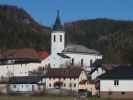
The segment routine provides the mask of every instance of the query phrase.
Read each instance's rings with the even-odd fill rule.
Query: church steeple
[[[63,27],[61,23],[60,17],[60,13],[58,9],[57,11],[57,15],[55,23],[53,27],[53,31],[63,31]]]

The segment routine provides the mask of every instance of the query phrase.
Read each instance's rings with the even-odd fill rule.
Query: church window
[[[83,66],[83,61],[85,60],[81,59],[81,66]]]
[[[62,42],[62,35],[60,35],[60,42]]]
[[[56,36],[54,34],[54,43],[56,40]]]
[[[74,59],[72,57],[72,61],[71,64],[74,65]]]

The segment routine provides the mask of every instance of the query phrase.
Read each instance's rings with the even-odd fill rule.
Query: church
[[[56,19],[55,21],[55,25],[54,23],[51,34],[51,53],[47,58],[42,61],[42,65],[45,66],[50,66],[52,68],[64,68],[64,67],[72,65],[73,66],[79,66],[85,69],[86,70],[90,71],[91,69],[90,70],[90,65],[94,63],[96,60],[101,59],[102,59],[102,55],[97,51],[93,49],[90,49],[82,45],[78,44],[73,44],[67,45],[65,42],[65,31],[62,24],[61,23],[59,12],[58,10]]]

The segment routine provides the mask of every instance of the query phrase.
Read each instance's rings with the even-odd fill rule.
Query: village
[[[133,80],[133,67],[129,64],[105,64],[101,62],[104,57],[99,51],[85,47],[84,45],[78,44],[66,44],[66,39],[65,35],[66,35],[65,31],[61,22],[59,11],[58,10],[56,19],[52,29],[51,35],[51,39],[50,54],[46,51],[37,51],[33,49],[26,48],[20,49],[12,49],[4,51],[0,51],[0,94],[5,95],[19,95],[17,94],[26,95],[40,95],[49,94],[63,96],[88,97],[88,96],[92,97],[103,98],[128,98],[133,99],[133,86],[132,88]]]

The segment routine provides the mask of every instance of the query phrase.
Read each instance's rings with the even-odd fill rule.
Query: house
[[[42,77],[36,76],[22,76],[20,77],[13,77],[9,78],[8,84],[7,88],[8,94],[12,94],[16,93],[19,94],[17,93],[26,94],[32,94],[39,93],[43,92],[45,86],[44,85],[42,81]]]
[[[87,91],[91,93],[91,95],[95,95],[97,91],[96,92],[95,84],[89,82],[88,78],[89,78],[86,72],[87,71],[85,71],[79,67],[70,67],[66,68],[49,68],[46,73],[46,81],[45,79],[46,85],[46,89],[48,90],[57,89],[66,90],[73,91],[79,93],[83,92],[87,92]]]
[[[103,98],[133,98],[133,85],[132,87],[133,83],[133,67],[131,66],[121,66],[117,67],[113,69],[107,73],[103,74],[100,78],[100,97]]]
[[[29,71],[31,71],[39,68],[40,67],[41,67],[40,63],[41,61],[35,50],[26,48],[22,48],[24,49],[13,49],[2,51],[0,51],[0,72],[1,70],[0,75],[0,80],[1,80],[8,77],[17,76],[27,76],[29,75]]]
[[[86,70],[90,71],[91,70],[90,65],[96,61],[94,60],[101,59],[102,59],[102,55],[97,51],[93,49],[89,49],[86,47],[82,45],[78,44],[79,45],[75,44],[69,44],[69,46],[66,42],[65,44],[65,31],[61,23],[59,13],[58,11],[55,23],[53,27],[53,29],[51,35],[51,53],[47,58],[42,61],[42,65],[45,66],[50,66],[52,68],[59,68],[70,65],[75,66],[81,66]]]
[[[85,71],[80,68],[76,67],[74,68],[51,68],[47,70],[46,77],[46,89],[52,89],[56,88],[69,90],[78,91],[80,89],[86,89],[87,81],[87,76]]]

